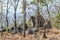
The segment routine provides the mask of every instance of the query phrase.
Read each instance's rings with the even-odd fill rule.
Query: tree
[[[20,0],[17,0],[17,4],[16,5],[16,0],[14,0],[15,4],[14,9],[14,18],[15,20],[14,25],[16,30],[17,25],[16,20],[16,13],[19,1]]]
[[[25,36],[25,30],[26,18],[26,0],[23,0],[23,7],[24,19],[23,24],[24,22],[24,38]]]
[[[35,5],[37,5],[37,9],[36,18],[36,26],[38,29],[39,31],[38,22],[38,16],[40,15],[39,8],[39,0],[37,0],[37,4]]]
[[[15,4],[14,9],[14,18],[15,20],[14,25],[16,30],[17,25],[16,20],[16,13],[19,1],[20,0],[17,0],[17,4],[16,5],[16,0],[14,0]]]
[[[19,0],[11,0],[11,3],[10,3],[14,8],[14,26],[16,30],[17,25],[16,21],[17,17],[16,19],[16,14],[19,2]]]
[[[3,21],[2,23],[3,17],[3,4],[1,0],[0,3],[1,1],[0,6],[0,21],[1,27],[2,29]],[[2,30],[1,32],[1,37],[2,35]]]
[[[60,14],[57,14],[55,17],[55,21],[56,19],[55,24],[56,28],[60,29]]]
[[[10,5],[8,8],[9,0],[7,0],[7,4],[6,13],[6,21],[7,25],[6,30],[8,33],[8,24],[9,26],[8,19],[8,15],[9,11],[8,11],[10,7]]]

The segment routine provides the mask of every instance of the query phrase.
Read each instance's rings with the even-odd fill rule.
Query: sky
[[[17,13],[17,19],[19,19],[19,20],[16,20],[22,22],[23,21],[23,14],[21,13],[22,12],[22,9],[20,7],[22,7],[22,0],[20,0],[18,8],[17,8],[17,12],[16,13]],[[26,9],[27,11],[26,11],[28,13],[28,12],[31,12],[29,13],[31,17],[32,15],[35,15],[36,12],[36,6],[32,5],[27,6],[28,8],[31,7],[32,9],[30,9],[28,10],[28,9]],[[9,16],[9,21],[11,24],[12,20],[14,17],[13,16],[14,16],[14,8],[11,6],[9,10],[9,15],[8,15]],[[57,10],[55,10],[54,6],[56,4],[57,6],[60,5],[60,0],[56,0],[56,2],[54,2],[54,4],[51,5],[50,3],[49,6],[52,6],[51,8],[49,8],[50,9],[50,11],[53,11],[54,10],[54,11],[57,11]],[[46,15],[48,13],[46,12],[46,7],[44,7],[42,9],[44,14],[45,14],[43,15],[45,18],[48,18],[48,15]],[[31,0],[27,0],[29,4]],[[27,14],[27,19],[29,18],[28,14]],[[6,7],[3,8],[6,10]],[[4,0],[3,1],[5,1],[6,4],[6,1]],[[35,9],[35,10],[32,10],[32,9]],[[6,11],[3,12],[6,13]],[[3,5],[4,6],[4,5]],[[45,13],[46,13],[46,14]],[[19,18],[20,18],[20,19]]]
[[[14,10],[12,6],[9,11],[11,12],[9,14],[10,16],[13,15]],[[21,15],[20,13],[21,13],[22,9],[21,10],[18,6],[17,13],[19,13],[16,15],[20,15],[19,14]],[[55,4],[59,4],[57,2],[60,2],[60,0],[56,0],[56,2]],[[19,6],[21,6],[21,0],[19,3]],[[29,2],[32,0],[27,0]],[[33,10],[29,10],[27,11],[31,11]],[[33,9],[33,6],[29,6],[32,7]],[[43,9],[45,9],[44,7]]]
[[[21,2],[20,0],[19,5],[17,9],[17,16],[21,16],[22,18],[23,14],[20,12],[22,12],[22,8],[19,8],[23,6],[21,4],[22,0]],[[14,8],[12,7],[10,7],[9,12],[9,16],[12,17],[13,17],[14,13]],[[25,12],[29,11],[27,12],[32,12],[29,14],[34,15],[32,13],[35,13],[31,11],[34,11],[32,9],[30,10],[26,9],[27,11]],[[27,7],[32,7],[33,9],[33,6],[31,5]],[[29,2],[32,0],[27,0],[29,4]],[[27,15],[28,15],[28,14],[27,13]]]
[[[22,5],[22,0],[20,0],[19,5],[17,9],[17,17],[20,16],[18,17],[23,17],[23,16],[22,12],[21,14],[22,10],[20,7],[22,7],[21,3]],[[11,6],[9,10],[9,17],[13,18],[14,14],[14,8]],[[28,13],[29,11],[31,16],[35,14],[33,13],[36,13],[36,11],[31,9],[29,10],[27,9],[26,13],[28,10]],[[36,9],[36,6],[32,5],[27,6],[35,9]],[[56,0],[56,2],[54,4],[58,5],[60,2],[60,0]],[[46,9],[46,7],[43,7],[42,10],[45,11]],[[32,0],[27,0],[29,4],[29,2]],[[53,7],[51,8],[49,8],[53,11],[52,9],[54,9]],[[50,3],[49,6],[51,6]],[[29,16],[26,17],[29,18]],[[46,14],[45,16],[47,16]],[[6,11],[6,8],[5,9]],[[55,10],[55,11],[56,11],[57,10]],[[28,14],[27,13],[27,15],[28,15]],[[12,22],[12,19],[11,20]]]

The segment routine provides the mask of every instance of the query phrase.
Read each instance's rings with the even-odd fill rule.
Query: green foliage
[[[41,3],[42,6],[46,6],[46,3]]]
[[[46,0],[40,0],[40,3],[46,3]]]
[[[30,20],[26,20],[28,21],[26,22],[29,27],[31,26],[31,21]]]
[[[36,0],[32,0],[31,4],[37,5],[36,4]]]
[[[54,3],[52,2],[56,0],[54,0],[39,0],[39,2],[42,6],[46,6],[47,4],[47,1],[49,2],[48,3]],[[38,0],[32,0],[31,4],[35,4],[36,6],[36,1]]]
[[[39,1],[41,5],[45,5],[46,4],[46,0],[39,0]],[[31,4],[32,4],[36,5],[36,1],[38,0],[32,0]]]
[[[43,6],[45,6],[50,3],[54,3],[53,2],[52,0],[40,0],[40,4]],[[48,2],[47,3],[47,1],[48,1]]]
[[[31,23],[30,19],[26,21],[26,23],[28,26],[29,27],[31,26],[30,22]],[[24,29],[24,25],[22,25],[23,31]]]
[[[7,33],[9,29],[6,25],[6,31]]]
[[[56,28],[60,29],[60,14],[58,14],[55,16],[56,20],[55,18],[56,22],[55,20]]]
[[[56,23],[56,28],[60,29],[60,23]]]
[[[60,29],[60,14],[57,14],[55,17],[51,18],[51,21],[53,22],[51,22],[53,27],[57,27],[55,28]]]
[[[60,20],[60,14],[58,14],[57,13],[56,18]]]
[[[54,0],[48,0],[52,3],[53,3]]]
[[[39,0],[40,4],[43,6],[47,5],[46,4],[46,0]],[[35,4],[37,4],[36,1],[38,0],[32,0],[31,4],[37,5]]]

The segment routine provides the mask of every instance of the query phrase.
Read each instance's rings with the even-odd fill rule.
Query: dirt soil
[[[43,38],[43,33],[42,32],[38,32],[40,33],[29,35],[31,34],[26,34],[26,35],[25,39],[22,34],[19,33],[15,34],[8,33],[4,32],[3,32],[2,36],[0,33],[0,40],[60,40],[60,30],[55,28],[51,29],[50,28],[50,32],[46,32],[46,37],[48,38]]]

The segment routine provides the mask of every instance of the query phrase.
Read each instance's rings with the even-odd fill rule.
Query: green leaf
[[[60,14],[58,14],[57,13],[56,18],[60,20]]]
[[[41,3],[46,3],[46,0],[40,0]]]
[[[9,29],[6,25],[6,31],[7,33]]]
[[[33,1],[29,3],[36,5],[36,0],[32,0]]]
[[[46,3],[41,3],[42,6],[46,6]]]
[[[31,26],[30,23],[31,25],[31,21],[30,20],[26,20],[28,21],[26,22],[29,27]]]

